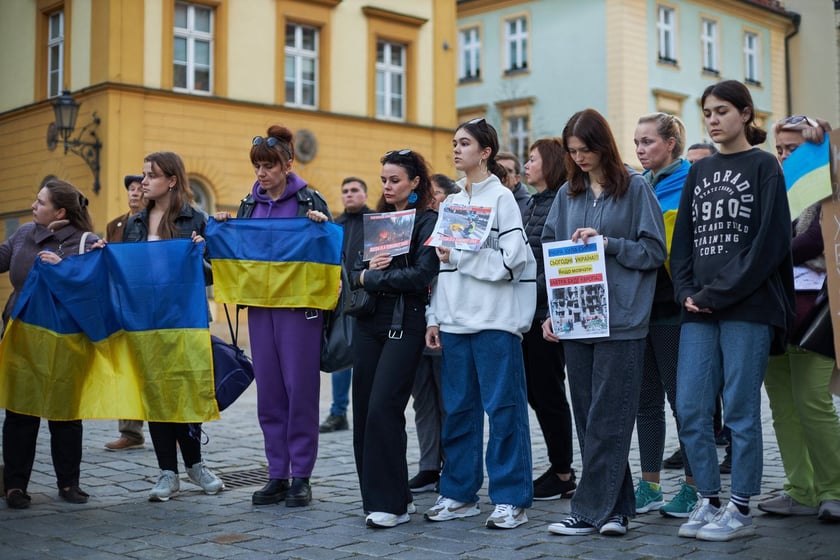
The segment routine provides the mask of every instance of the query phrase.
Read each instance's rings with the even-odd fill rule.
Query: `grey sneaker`
[[[429,521],[443,521],[474,516],[479,514],[480,510],[476,502],[468,503],[463,503],[443,496],[439,496],[434,506],[425,512],[424,517]]]
[[[486,521],[485,526],[490,529],[510,529],[515,528],[527,522],[528,520],[525,509],[507,504],[497,504],[493,512]]]
[[[688,518],[688,521],[680,526],[678,534],[681,537],[695,538],[699,530],[714,519],[721,509],[714,507],[707,498],[699,498],[697,503]]]
[[[820,520],[834,522],[840,521],[840,500],[823,500],[820,504],[818,516]]]
[[[223,481],[216,476],[202,461],[187,469],[188,478],[195,484],[201,487],[207,495],[215,495],[225,488]]]
[[[162,470],[158,481],[149,493],[149,501],[156,502],[165,502],[178,493],[180,488],[180,483],[178,474],[173,471],[167,470]]]
[[[709,541],[728,541],[739,537],[751,535],[755,533],[755,528],[753,524],[751,516],[742,514],[734,504],[730,502],[726,507],[721,509],[718,515],[710,522],[698,530],[696,534],[697,539]]]
[[[758,509],[765,512],[778,515],[791,516],[802,516],[817,515],[818,511],[817,507],[811,507],[797,501],[784,492],[782,494],[774,498],[763,501],[757,505]]]

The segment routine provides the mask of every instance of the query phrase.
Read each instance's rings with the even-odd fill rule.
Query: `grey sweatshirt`
[[[610,340],[631,340],[644,338],[648,332],[648,326],[655,286],[657,269],[664,263],[666,256],[665,232],[661,209],[652,189],[644,178],[634,171],[630,171],[631,178],[628,190],[618,199],[606,191],[596,200],[587,182],[587,191],[572,198],[568,195],[568,183],[563,185],[555,198],[544,227],[541,239],[543,243],[561,240],[569,240],[577,228],[592,227],[607,240],[605,249]],[[579,342],[597,342],[604,339],[584,339]]]

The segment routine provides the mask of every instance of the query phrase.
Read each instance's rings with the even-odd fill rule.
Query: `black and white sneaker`
[[[423,470],[408,481],[410,491],[413,493],[419,493],[435,491],[440,477],[437,471]]]
[[[569,517],[557,523],[550,524],[548,529],[552,533],[562,535],[583,535],[597,533],[597,528],[587,522],[571,514]]]
[[[573,497],[576,488],[576,476],[573,468],[571,470],[569,480],[561,480],[551,468],[549,471],[534,481],[533,499],[539,501],[566,499]]]
[[[623,515],[616,514],[611,516],[601,527],[599,531],[601,535],[610,536],[621,536],[626,534],[629,524],[629,518]]]

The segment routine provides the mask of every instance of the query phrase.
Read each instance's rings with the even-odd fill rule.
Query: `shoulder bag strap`
[[[79,247],[78,254],[83,254],[87,251],[85,251],[86,241],[87,238],[90,234],[90,232],[84,232],[81,237]]]

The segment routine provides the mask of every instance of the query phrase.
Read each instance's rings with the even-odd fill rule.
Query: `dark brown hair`
[[[413,181],[415,177],[419,177],[419,182],[414,191],[417,195],[417,201],[408,204],[407,209],[415,208],[419,211],[429,208],[433,199],[433,193],[429,173],[429,167],[422,155],[412,150],[407,151],[403,150],[395,150],[386,153],[380,160],[381,165],[389,164],[398,165],[404,169],[410,181]],[[378,202],[376,208],[377,212],[388,212],[396,210],[394,205],[386,202],[383,193]]]
[[[50,201],[52,206],[55,210],[64,209],[66,214],[66,218],[75,229],[84,232],[89,232],[93,230],[93,223],[88,211],[88,200],[78,189],[68,182],[53,178],[45,182],[43,187],[49,191]]]
[[[600,155],[600,164],[603,174],[603,182],[602,187],[617,198],[621,197],[629,187],[629,174],[624,166],[613,135],[608,123],[600,113],[593,109],[587,109],[576,113],[570,118],[563,130],[562,136],[564,146],[568,147],[569,139],[574,136],[578,138],[590,150]],[[584,179],[585,173],[577,166],[567,148],[565,152],[566,167],[569,185],[568,194],[573,197],[586,192],[586,185]]]
[[[708,96],[712,95],[730,103],[742,114],[749,109],[749,118],[744,124],[744,129],[746,138],[749,144],[753,146],[764,143],[766,139],[767,135],[766,131],[756,126],[754,121],[755,115],[754,103],[749,90],[744,84],[736,80],[724,80],[706,88],[701,98],[701,108],[705,105],[705,101]]]
[[[285,165],[294,160],[294,152],[293,134],[291,130],[283,126],[277,125],[273,125],[268,128],[266,138],[275,138],[278,142],[273,146],[269,146],[267,141],[252,145],[250,152],[250,158],[253,165],[259,162],[279,163]]]
[[[567,172],[565,166],[564,157],[565,151],[563,147],[562,139],[557,137],[537,139],[529,148],[529,152],[536,150],[539,152],[542,162],[542,171],[546,181],[547,188],[553,191],[559,189],[566,181]]]
[[[487,162],[487,169],[492,173],[498,177],[500,181],[504,184],[507,177],[507,170],[500,164],[496,161],[496,157],[499,152],[498,136],[495,129],[487,122],[485,118],[476,118],[461,124],[457,127],[456,131],[463,129],[478,142],[480,149],[482,150],[488,147],[492,150]]]
[[[166,177],[173,177],[177,180],[170,192],[170,203],[158,228],[158,233],[161,239],[171,239],[175,237],[176,231],[175,222],[183,207],[193,203],[193,195],[187,179],[184,163],[180,156],[173,152],[156,152],[146,156],[143,162],[149,162]],[[147,208],[150,212],[155,204],[155,200],[148,200]]]

